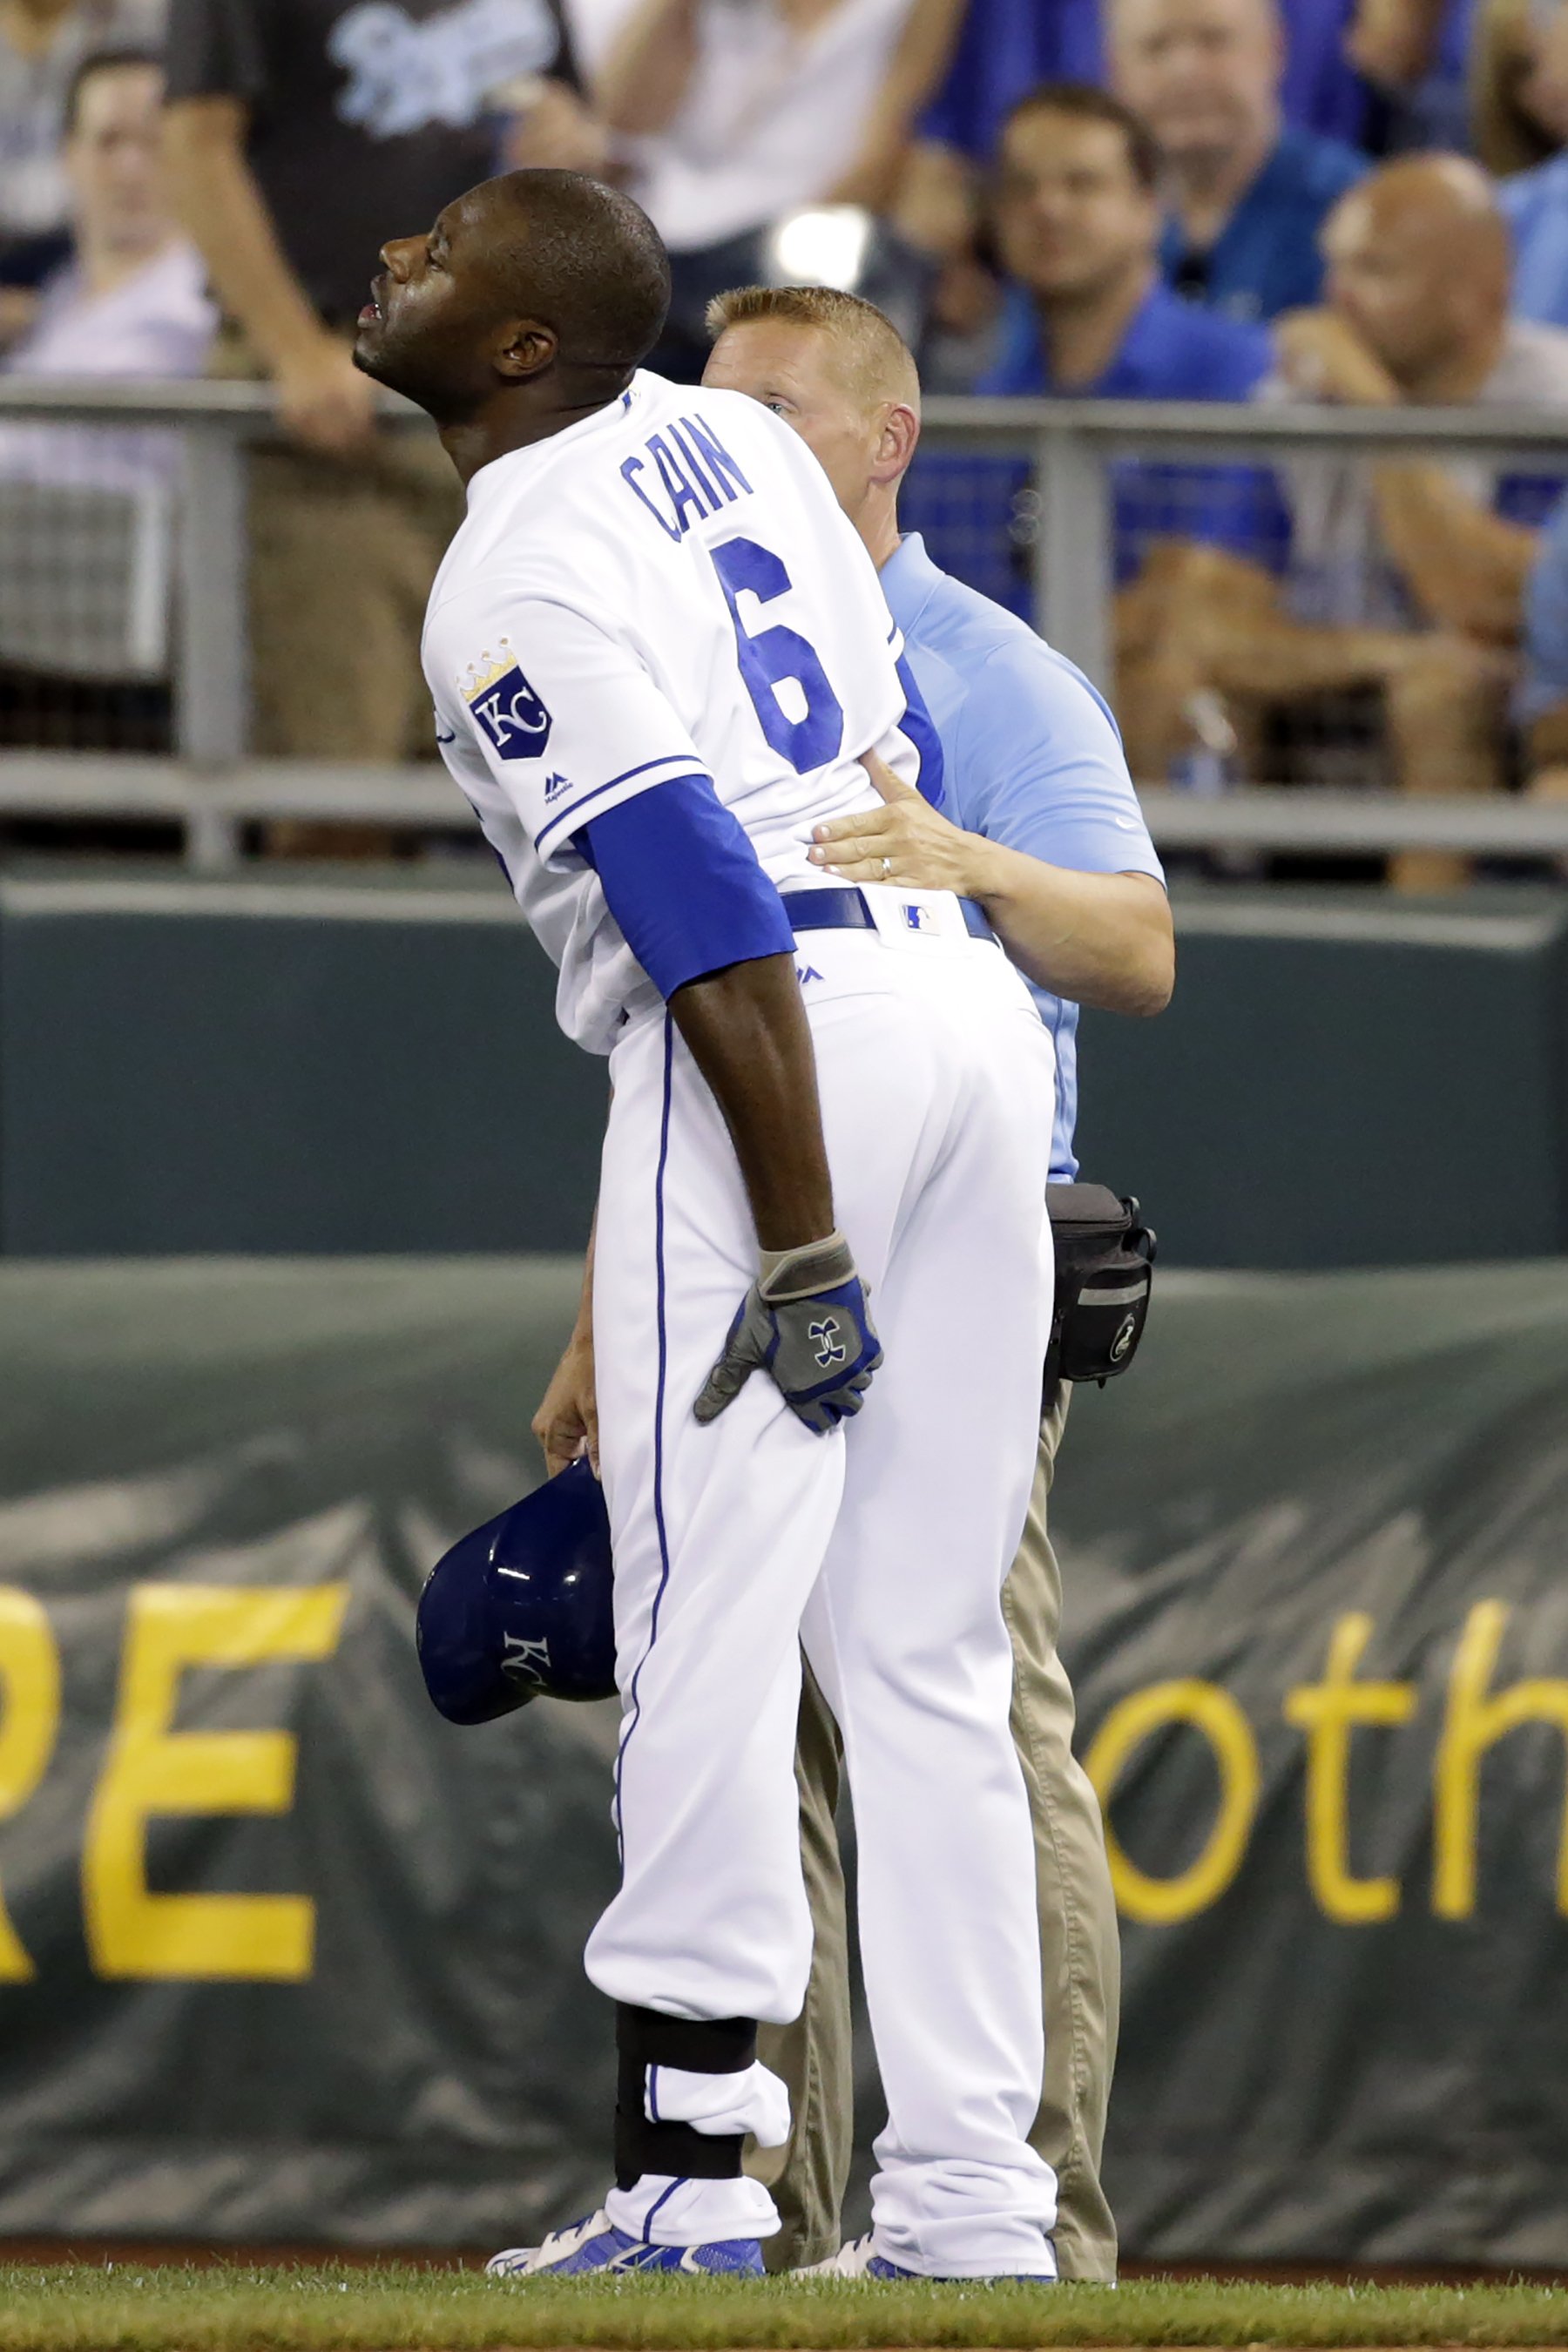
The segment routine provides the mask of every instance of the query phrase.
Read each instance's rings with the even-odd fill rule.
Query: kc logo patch
[[[847,1360],[847,1349],[838,1338],[840,1326],[837,1318],[830,1317],[808,1325],[808,1337],[816,1343],[816,1361],[824,1370]]]
[[[506,638],[501,638],[500,655],[483,654],[460,682],[460,690],[474,717],[500,759],[510,761],[542,757],[548,744],[552,724],[551,714],[522,672]]]

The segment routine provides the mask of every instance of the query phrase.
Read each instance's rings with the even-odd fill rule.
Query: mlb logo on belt
[[[935,931],[938,928],[935,909],[928,906],[905,902],[902,910],[906,925],[912,931]]]
[[[552,724],[550,713],[524,676],[506,638],[501,638],[499,656],[486,652],[459,682],[460,690],[476,720],[500,759],[510,761],[541,757],[547,747]]]

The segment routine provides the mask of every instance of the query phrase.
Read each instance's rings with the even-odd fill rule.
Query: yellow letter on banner
[[[60,1673],[58,1650],[43,1607],[30,1595],[15,1588],[0,1588],[0,1682],[4,1686],[4,1711],[0,1717],[0,1820],[13,1815],[27,1801],[40,1780],[54,1748],[60,1711]],[[30,1980],[37,1972],[4,1911],[0,1907],[0,1981]]]
[[[1148,1924],[1173,1924],[1190,1917],[1217,1899],[1235,1877],[1245,1853],[1259,1796],[1259,1767],[1250,1724],[1237,1700],[1215,1685],[1185,1677],[1154,1685],[1121,1701],[1100,1727],[1084,1762],[1106,1818],[1107,1851],[1119,1906],[1127,1917]],[[1222,1796],[1214,1828],[1202,1853],[1184,1872],[1165,1880],[1148,1876],[1128,1859],[1110,1826],[1110,1804],[1114,1787],[1129,1758],[1152,1732],[1176,1723],[1191,1725],[1208,1739],[1219,1770]]]
[[[1342,1616],[1333,1627],[1323,1682],[1290,1690],[1284,1702],[1285,1718],[1308,1735],[1306,1809],[1308,1875],[1318,1903],[1328,1917],[1342,1924],[1371,1924],[1396,1915],[1400,1901],[1400,1883],[1393,1877],[1359,1879],[1351,1874],[1347,1818],[1352,1735],[1355,1725],[1395,1727],[1408,1722],[1417,1707],[1416,1689],[1409,1684],[1356,1680],[1356,1671],[1373,1630],[1373,1619],[1362,1612]]]
[[[314,1906],[309,1896],[152,1894],[146,1884],[146,1822],[155,1815],[287,1811],[293,1799],[296,1741],[282,1731],[202,1733],[173,1731],[181,1675],[191,1666],[238,1668],[285,1658],[320,1661],[336,1646],[347,1595],[345,1584],[291,1589],[142,1584],[132,1595],[114,1733],[89,1819],[83,1864],[86,1923],[93,1966],[101,1977],[299,1979],[310,1975],[313,1958]]]
[[[1528,1722],[1546,1722],[1568,1735],[1568,1679],[1541,1677],[1516,1683],[1493,1697],[1490,1684],[1509,1611],[1500,1601],[1484,1601],[1472,1607],[1460,1636],[1451,1671],[1447,1717],[1435,1764],[1434,1910],[1439,1916],[1457,1919],[1470,1916],[1475,1909],[1480,1762],[1488,1750],[1507,1733]],[[1568,1811],[1565,1808],[1560,1837],[1556,1895],[1558,1911],[1568,1916]]]

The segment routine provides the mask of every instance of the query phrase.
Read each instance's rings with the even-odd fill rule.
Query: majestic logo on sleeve
[[[462,697],[500,759],[510,761],[542,757],[548,744],[552,724],[551,714],[524,676],[514,656],[508,639],[501,638],[499,655],[485,652],[458,682]]]

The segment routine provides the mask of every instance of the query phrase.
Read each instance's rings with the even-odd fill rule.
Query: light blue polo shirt
[[[1106,705],[1085,677],[1021,620],[932,564],[918,534],[910,534],[880,570],[882,589],[942,745],[946,814],[963,828],[1058,866],[1082,872],[1163,874],[1131,783],[1118,730]],[[1028,983],[1056,1046],[1058,1099],[1051,1163],[1051,1181],[1071,1181],[1078,1173],[1073,1144],[1078,1097],[1076,1039],[1079,1007]]]

